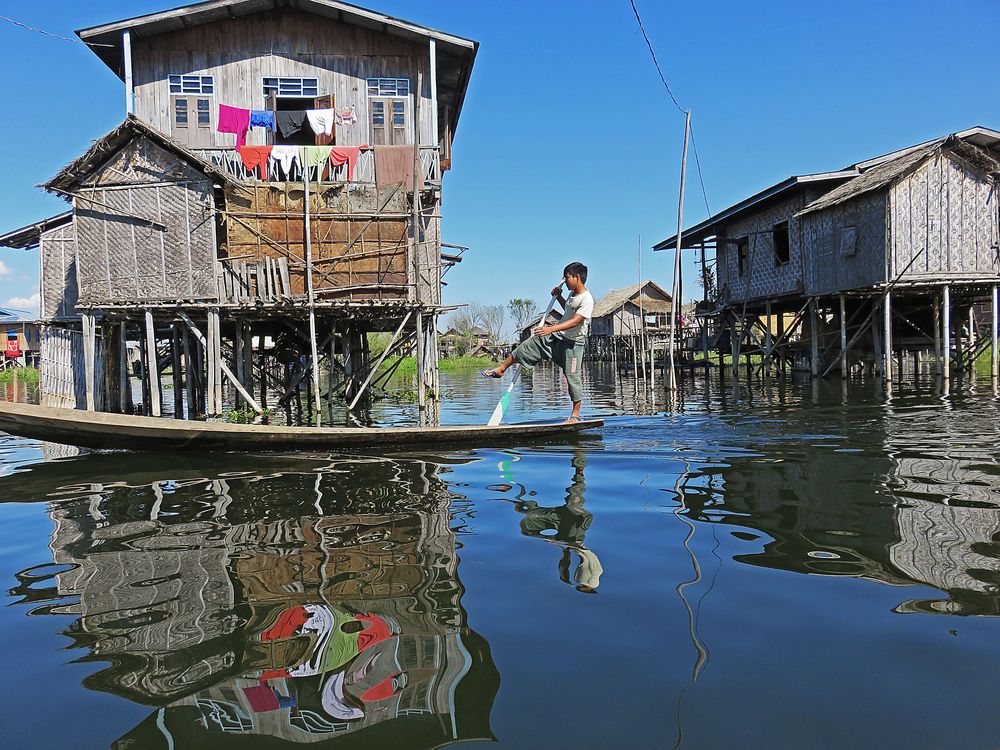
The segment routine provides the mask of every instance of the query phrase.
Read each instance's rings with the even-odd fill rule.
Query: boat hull
[[[441,445],[485,446],[507,444],[521,440],[565,437],[603,426],[603,420],[586,420],[571,424],[553,423],[504,425],[492,427],[483,425],[435,427],[358,428],[291,427],[204,422],[133,416],[47,407],[0,401],[0,430],[17,436],[89,448],[155,451],[176,451],[181,450],[282,451],[308,449],[366,449],[376,447],[393,447],[412,449]]]

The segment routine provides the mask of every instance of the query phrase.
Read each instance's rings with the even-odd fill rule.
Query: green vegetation
[[[483,369],[492,365],[492,359],[481,357],[457,356],[455,357],[447,357],[439,359],[439,367],[442,372],[446,372],[473,369]],[[402,362],[396,370],[396,374],[407,376],[416,375],[416,362],[414,357],[405,357]],[[382,370],[388,369],[396,360],[390,357],[382,366]]]
[[[252,409],[247,407],[236,409],[230,409],[226,414],[226,421],[233,423],[249,424],[254,422],[257,418],[256,412]],[[265,409],[262,417],[267,417],[269,413],[269,409]]]
[[[15,367],[0,371],[0,384],[10,384],[14,382],[16,376],[19,383],[38,384],[40,377],[40,372],[37,368],[23,367]]]

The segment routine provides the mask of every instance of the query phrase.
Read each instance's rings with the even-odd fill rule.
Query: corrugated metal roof
[[[0,246],[18,249],[32,249],[38,246],[41,232],[69,223],[72,219],[74,213],[70,210],[11,231],[0,236]]]

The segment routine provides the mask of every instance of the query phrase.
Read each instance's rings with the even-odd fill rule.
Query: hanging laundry
[[[354,105],[346,109],[336,109],[334,113],[336,124],[340,126],[347,126],[357,122],[357,116]]]
[[[284,138],[288,138],[296,135],[304,128],[306,120],[306,110],[282,110],[275,113],[276,124],[278,133]]]
[[[317,181],[322,182],[324,170],[330,158],[330,152],[332,147],[328,145],[321,145],[317,146],[307,146],[303,147],[304,153],[304,164],[306,168],[317,167]]]
[[[320,135],[332,135],[334,126],[334,109],[316,109],[306,110],[306,116],[310,126],[315,134]]]
[[[265,146],[244,146],[239,149],[240,157],[245,168],[250,171],[259,166],[261,179],[268,180],[267,167],[267,163],[272,151],[273,146],[267,145]]]
[[[290,175],[292,166],[297,163],[301,169],[302,163],[302,147],[291,145],[276,145],[272,147],[271,157],[281,168],[287,180]]]
[[[275,115],[273,111],[265,110],[251,110],[250,115],[250,126],[255,127],[263,127],[272,131],[276,130]]]
[[[218,132],[236,134],[236,144],[237,148],[244,146],[246,141],[246,134],[250,125],[250,111],[246,109],[220,104],[217,128]]]
[[[331,162],[335,166],[341,166],[346,163],[347,165],[347,182],[353,181],[354,171],[361,149],[367,149],[368,145],[358,146],[332,147],[329,157]]]
[[[413,181],[414,149],[412,145],[376,145],[374,149],[375,155],[376,183],[380,188],[391,185],[401,183],[407,188],[411,188]]]

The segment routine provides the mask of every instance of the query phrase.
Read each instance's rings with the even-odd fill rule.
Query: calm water
[[[570,443],[533,444],[509,449],[375,455],[66,455],[62,449],[0,435],[0,576],[0,660],[8,676],[1,689],[0,742],[4,747],[79,748],[432,748],[456,741],[472,748],[493,740],[507,748],[997,748],[1000,722],[992,676],[1000,669],[1000,537],[999,403],[990,390],[941,396],[910,383],[888,402],[863,382],[842,391],[839,381],[743,390],[695,387],[681,416],[670,416],[604,371],[590,370],[590,412],[609,415],[605,431]],[[500,391],[460,372],[446,377],[445,422],[484,421]],[[519,390],[513,420],[562,413],[560,386],[551,371],[540,370]],[[378,417],[396,418],[409,407],[383,401]]]

